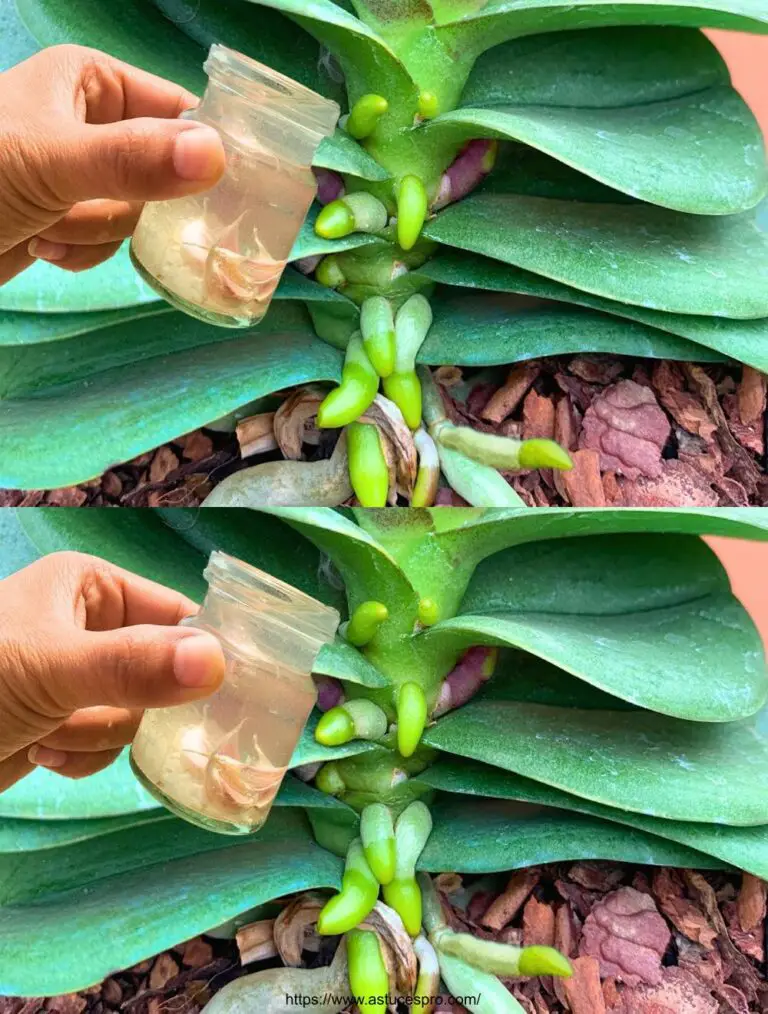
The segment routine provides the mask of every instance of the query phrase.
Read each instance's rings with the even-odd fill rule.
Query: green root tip
[[[560,470],[569,470],[574,466],[569,454],[553,440],[545,439],[531,439],[523,442],[520,448],[519,459],[521,468],[552,468]]]
[[[524,976],[532,976],[551,975],[559,977],[570,977],[574,972],[568,959],[554,948],[545,946],[531,946],[524,948],[519,960],[520,974]]]
[[[385,604],[370,599],[358,606],[354,611],[347,626],[345,633],[345,639],[356,647],[363,647],[371,641],[380,627],[389,617],[389,613]]]
[[[319,214],[315,224],[315,231],[318,236],[330,240],[344,238],[355,231],[356,225],[354,216],[342,200],[336,200],[325,206]]]
[[[438,100],[436,95],[429,91],[422,91],[419,96],[418,105],[418,110],[419,116],[423,119],[433,119],[438,113]]]
[[[341,794],[346,788],[345,784],[339,773],[337,765],[333,762],[328,762],[321,767],[315,778],[315,787],[320,791],[328,795],[337,796]]]
[[[346,937],[349,975],[349,982],[352,994],[357,998],[357,1007],[361,1014],[380,1014],[387,1009],[387,999],[389,992],[389,976],[383,959],[377,934],[371,931],[355,929],[348,932]]]
[[[399,244],[403,250],[408,251],[414,247],[420,236],[428,213],[428,197],[425,186],[419,177],[412,175],[407,175],[401,182],[398,195],[397,226],[397,235]]]
[[[393,838],[371,843],[365,848],[365,855],[371,869],[379,883],[386,886],[394,879],[396,861],[395,838]]]
[[[319,428],[341,428],[355,422],[368,408],[374,399],[376,392],[371,385],[343,381],[341,385],[330,392],[318,408],[316,421]]]
[[[355,738],[355,727],[352,720],[343,707],[339,706],[331,709],[322,716],[315,731],[315,740],[322,745],[331,747],[345,744]]]
[[[389,468],[382,448],[380,435],[377,427],[373,424],[354,422],[347,427],[347,440],[350,482],[360,505],[365,508],[386,508],[389,492]]]
[[[393,880],[390,884],[383,886],[383,892],[386,903],[397,912],[410,936],[414,938],[418,936],[421,931],[422,919],[422,898],[421,891],[415,879],[407,880]]]
[[[383,386],[386,397],[397,405],[403,415],[406,424],[413,432],[420,427],[422,418],[422,390],[420,382],[415,372],[407,373],[394,373],[383,380]]]
[[[319,263],[315,272],[315,280],[324,286],[329,288],[336,289],[345,283],[345,277],[338,263],[338,259],[332,255],[327,256]]]
[[[388,111],[389,105],[385,97],[377,94],[366,94],[356,101],[351,110],[347,120],[345,128],[347,133],[357,140],[363,140],[372,134],[382,116]]]
[[[425,695],[420,685],[414,682],[407,682],[402,685],[399,692],[397,704],[397,738],[398,750],[403,757],[409,757],[414,754],[419,744],[427,722],[427,703]]]
[[[436,602],[430,598],[423,598],[419,601],[418,612],[418,621],[423,626],[431,626],[435,624],[439,617],[439,608]]]

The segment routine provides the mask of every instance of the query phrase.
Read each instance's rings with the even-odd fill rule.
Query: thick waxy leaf
[[[273,68],[312,89],[335,98],[338,88],[320,62],[319,47],[307,34],[298,32],[290,21],[275,11],[247,7],[239,0],[150,0],[150,6],[155,6],[175,31],[189,37],[206,52],[214,43],[221,43]]]
[[[716,868],[722,865],[709,857],[668,840],[605,820],[558,810],[542,811],[521,805],[484,800],[462,801],[455,798],[442,799],[433,809],[434,829],[418,863],[419,868],[431,872],[453,872],[482,873],[499,872],[547,863],[589,859],[617,860],[636,864],[681,866],[691,868]]]
[[[2,39],[2,51],[0,51],[0,73],[33,55],[39,48],[19,18],[14,0],[0,0],[0,39]]]
[[[332,560],[344,580],[351,610],[361,602],[371,599],[384,602],[390,611],[390,616],[412,612],[416,603],[415,593],[404,573],[389,553],[361,528],[339,513],[322,508],[266,508],[266,512],[281,518],[300,532]]]
[[[39,768],[0,795],[0,817],[64,821],[114,817],[145,811],[157,811],[158,803],[138,782],[130,771],[127,750],[110,766],[97,774],[78,780],[66,779],[49,771]]]
[[[423,742],[445,751],[488,763],[601,803],[648,815],[672,819],[743,826],[768,823],[768,711],[746,721],[723,724],[687,722],[643,711],[627,712],[591,711],[498,701],[477,701],[443,718],[425,733]]]
[[[358,19],[330,0],[248,0],[260,6],[272,8],[288,15],[338,56],[345,72],[352,102],[367,90],[388,96],[391,101],[414,101],[417,92],[416,87],[405,69],[383,39]]]
[[[20,312],[0,311],[0,346],[31,345],[75,337],[118,324],[173,313],[169,305],[156,302],[122,309],[76,313]]]
[[[564,305],[532,306],[528,300],[515,297],[499,298],[487,294],[469,297],[444,289],[431,301],[435,319],[429,334],[418,355],[418,361],[431,365],[488,366],[519,362],[538,357],[589,352],[620,353],[631,356],[686,361],[715,361],[723,359],[722,354],[647,326],[598,312],[571,311]]]
[[[468,12],[465,3],[455,12],[449,0],[441,4],[439,17],[442,26],[435,32],[444,45],[458,47],[470,58],[512,38],[539,33],[622,25],[669,25],[722,28],[768,33],[768,14],[761,0],[675,0],[674,4],[665,0],[625,0],[619,3],[606,4],[598,0],[590,0],[576,5],[558,0],[491,0],[485,3],[476,2]]]
[[[36,560],[39,555],[25,533],[21,525],[16,511],[12,509],[2,509],[0,513],[0,580],[21,569]]]
[[[444,114],[423,129],[428,138],[455,143],[481,137],[522,141],[568,163],[609,186],[656,205],[700,215],[730,214],[752,208],[764,197],[768,186],[768,174],[761,132],[752,112],[736,91],[727,84],[676,99],[616,109],[592,109],[501,106],[466,108]]]
[[[390,681],[373,665],[366,658],[362,653],[343,640],[339,639],[334,644],[325,646],[319,656],[314,668],[315,673],[322,674],[372,687],[387,687]]]
[[[216,419],[257,398],[297,384],[340,378],[340,353],[313,336],[308,325],[284,330],[268,326],[235,339],[222,340],[210,326],[177,317],[174,328],[164,316],[108,329],[98,334],[74,338],[58,346],[56,357],[39,353],[46,346],[28,346],[16,353],[12,382],[27,385],[0,404],[0,485],[24,488],[51,488],[81,482],[166,441]]]
[[[755,714],[768,698],[768,676],[760,636],[746,611],[730,593],[728,579],[716,555],[701,541],[691,536],[644,535],[605,536],[525,545],[494,555],[478,567],[463,598],[460,615],[435,625],[423,638],[437,650],[454,650],[457,644],[511,645],[536,654],[607,692],[642,707],[688,720],[727,722]]]
[[[0,853],[10,853],[29,852],[56,848],[130,828],[173,819],[163,808],[118,817],[75,820],[50,820],[5,818],[0,820]],[[3,861],[0,857],[0,867]]]
[[[85,272],[72,274],[40,260],[0,288],[0,310],[22,311],[32,313],[76,313],[132,307],[146,303],[157,303],[158,295],[146,285],[132,267],[128,252],[128,245],[124,244],[116,255],[102,264]]]
[[[645,204],[620,205],[586,204],[511,195],[478,194],[443,210],[425,229],[425,236],[442,243],[489,256],[602,296],[637,305],[674,312],[748,318],[768,316],[768,238],[756,227],[753,213],[718,217],[681,214]]]
[[[553,539],[625,533],[654,533],[720,535],[768,542],[768,508],[691,508],[637,509],[543,508],[532,510],[519,507],[470,513],[464,523],[436,534],[435,541],[439,542],[444,553],[452,555],[457,564],[457,571],[465,573],[467,582],[480,561],[510,546]]]
[[[172,820],[146,828],[140,836],[128,831],[59,849],[13,857],[13,874],[8,880],[16,900],[0,909],[0,938],[3,960],[0,975],[0,992],[7,995],[50,995],[73,991],[98,982],[117,969],[131,965],[271,899],[307,889],[338,886],[342,862],[314,844],[303,816],[285,811],[273,814],[259,835],[237,839],[211,834]]]
[[[587,293],[572,287],[488,258],[456,251],[448,251],[422,267],[419,273],[436,281],[452,285],[515,293],[580,305],[644,323],[653,328],[685,338],[699,345],[692,358],[699,359],[708,355],[705,349],[711,349],[763,371],[768,371],[768,318],[745,320],[668,313],[630,305]],[[422,349],[422,355],[429,354],[432,338],[431,333]],[[453,349],[460,344],[454,335]],[[677,358],[666,353],[663,358]]]
[[[703,33],[691,29],[668,27],[640,27],[634,26],[536,34],[516,39],[486,52],[476,62],[462,94],[461,106],[482,107],[497,105],[564,107],[601,109],[616,108],[667,101],[731,82],[728,69],[720,53]]]
[[[538,782],[482,764],[443,756],[417,779],[428,786],[450,792],[514,800],[583,813],[637,828],[695,849],[762,878],[768,877],[768,826],[738,827],[658,819],[605,806],[574,796]]]
[[[340,173],[357,176],[367,180],[380,181],[388,179],[390,175],[366,150],[343,131],[337,130],[334,136],[323,140],[313,160],[313,165],[334,170]],[[242,6],[242,0],[237,0],[239,6]]]

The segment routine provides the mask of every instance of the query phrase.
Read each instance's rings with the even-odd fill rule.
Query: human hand
[[[0,582],[0,792],[39,765],[76,779],[108,766],[133,738],[144,708],[176,705],[211,695],[221,683],[226,665],[221,647],[213,635],[175,624],[198,611],[195,603],[177,592],[137,576],[96,557],[72,552],[53,553]]]
[[[72,271],[81,271],[109,259],[134,229],[143,202],[180,197],[210,189],[219,179],[225,168],[225,152],[215,129],[176,117],[197,105],[197,98],[180,87],[89,48],[65,44],[44,50],[0,75],[0,285],[40,258]]]

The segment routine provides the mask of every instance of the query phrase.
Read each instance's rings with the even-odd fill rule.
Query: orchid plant
[[[241,977],[214,996],[207,1014],[252,1010],[289,1011],[293,994],[309,997],[313,1008],[332,1014],[344,1006],[330,997],[358,995],[361,1012],[381,1007],[385,996],[436,996],[441,982],[478,1014],[520,1014],[520,1006],[498,977],[569,974],[568,956],[547,948],[488,943],[449,924],[432,874],[448,872],[489,876],[542,863],[593,858],[696,868],[738,868],[768,878],[768,677],[760,637],[702,533],[768,540],[768,512],[762,509],[604,510],[274,508],[265,510],[7,510],[0,513],[2,576],[44,554],[64,549],[92,552],[202,599],[204,564],[213,548],[234,554],[340,609],[345,618],[336,641],[317,660],[318,701],[266,826],[255,835],[235,839],[192,827],[163,810],[138,786],[124,760],[80,782],[39,771],[0,795],[0,994],[41,996],[78,990],[200,932],[233,933],[238,926],[274,920],[274,943],[284,965]],[[305,967],[303,949],[310,938],[328,959]]]
[[[72,42],[100,48],[202,92],[205,47],[223,41],[341,102],[341,128],[317,152],[319,193],[269,315],[252,333],[234,335],[172,312],[139,282],[124,257],[66,281],[49,266],[38,266],[0,291],[0,486],[39,489],[75,484],[204,424],[234,428],[239,419],[284,410],[274,433],[284,459],[244,469],[221,484],[211,502],[220,505],[337,505],[351,500],[373,507],[396,502],[429,507],[442,480],[474,505],[504,507],[521,503],[499,470],[569,467],[568,447],[480,434],[449,417],[429,366],[493,367],[561,353],[607,351],[633,356],[699,361],[735,360],[763,370],[768,366],[768,245],[765,234],[766,159],[759,127],[702,27],[768,32],[763,0],[588,0],[578,5],[555,0],[145,0],[106,5],[90,0],[15,0],[20,17],[3,36],[6,65],[39,45]],[[280,422],[311,433],[321,452],[281,436]],[[300,389],[289,409],[280,391]]]

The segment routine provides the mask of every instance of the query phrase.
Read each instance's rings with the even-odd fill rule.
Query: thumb
[[[81,708],[103,705],[132,709],[173,706],[208,696],[220,686],[225,674],[225,657],[219,641],[211,634],[183,627],[141,625],[103,632],[85,632],[78,636],[71,649],[62,656],[59,672],[52,672],[48,677],[56,680],[57,686],[50,688],[52,695],[68,713]]]
[[[140,118],[103,125],[86,125],[76,130],[51,153],[47,169],[50,189],[62,203],[70,205],[81,201],[102,198],[132,201],[147,201],[177,198],[207,190],[217,183],[225,170],[226,158],[221,138],[212,127],[183,120]]]

